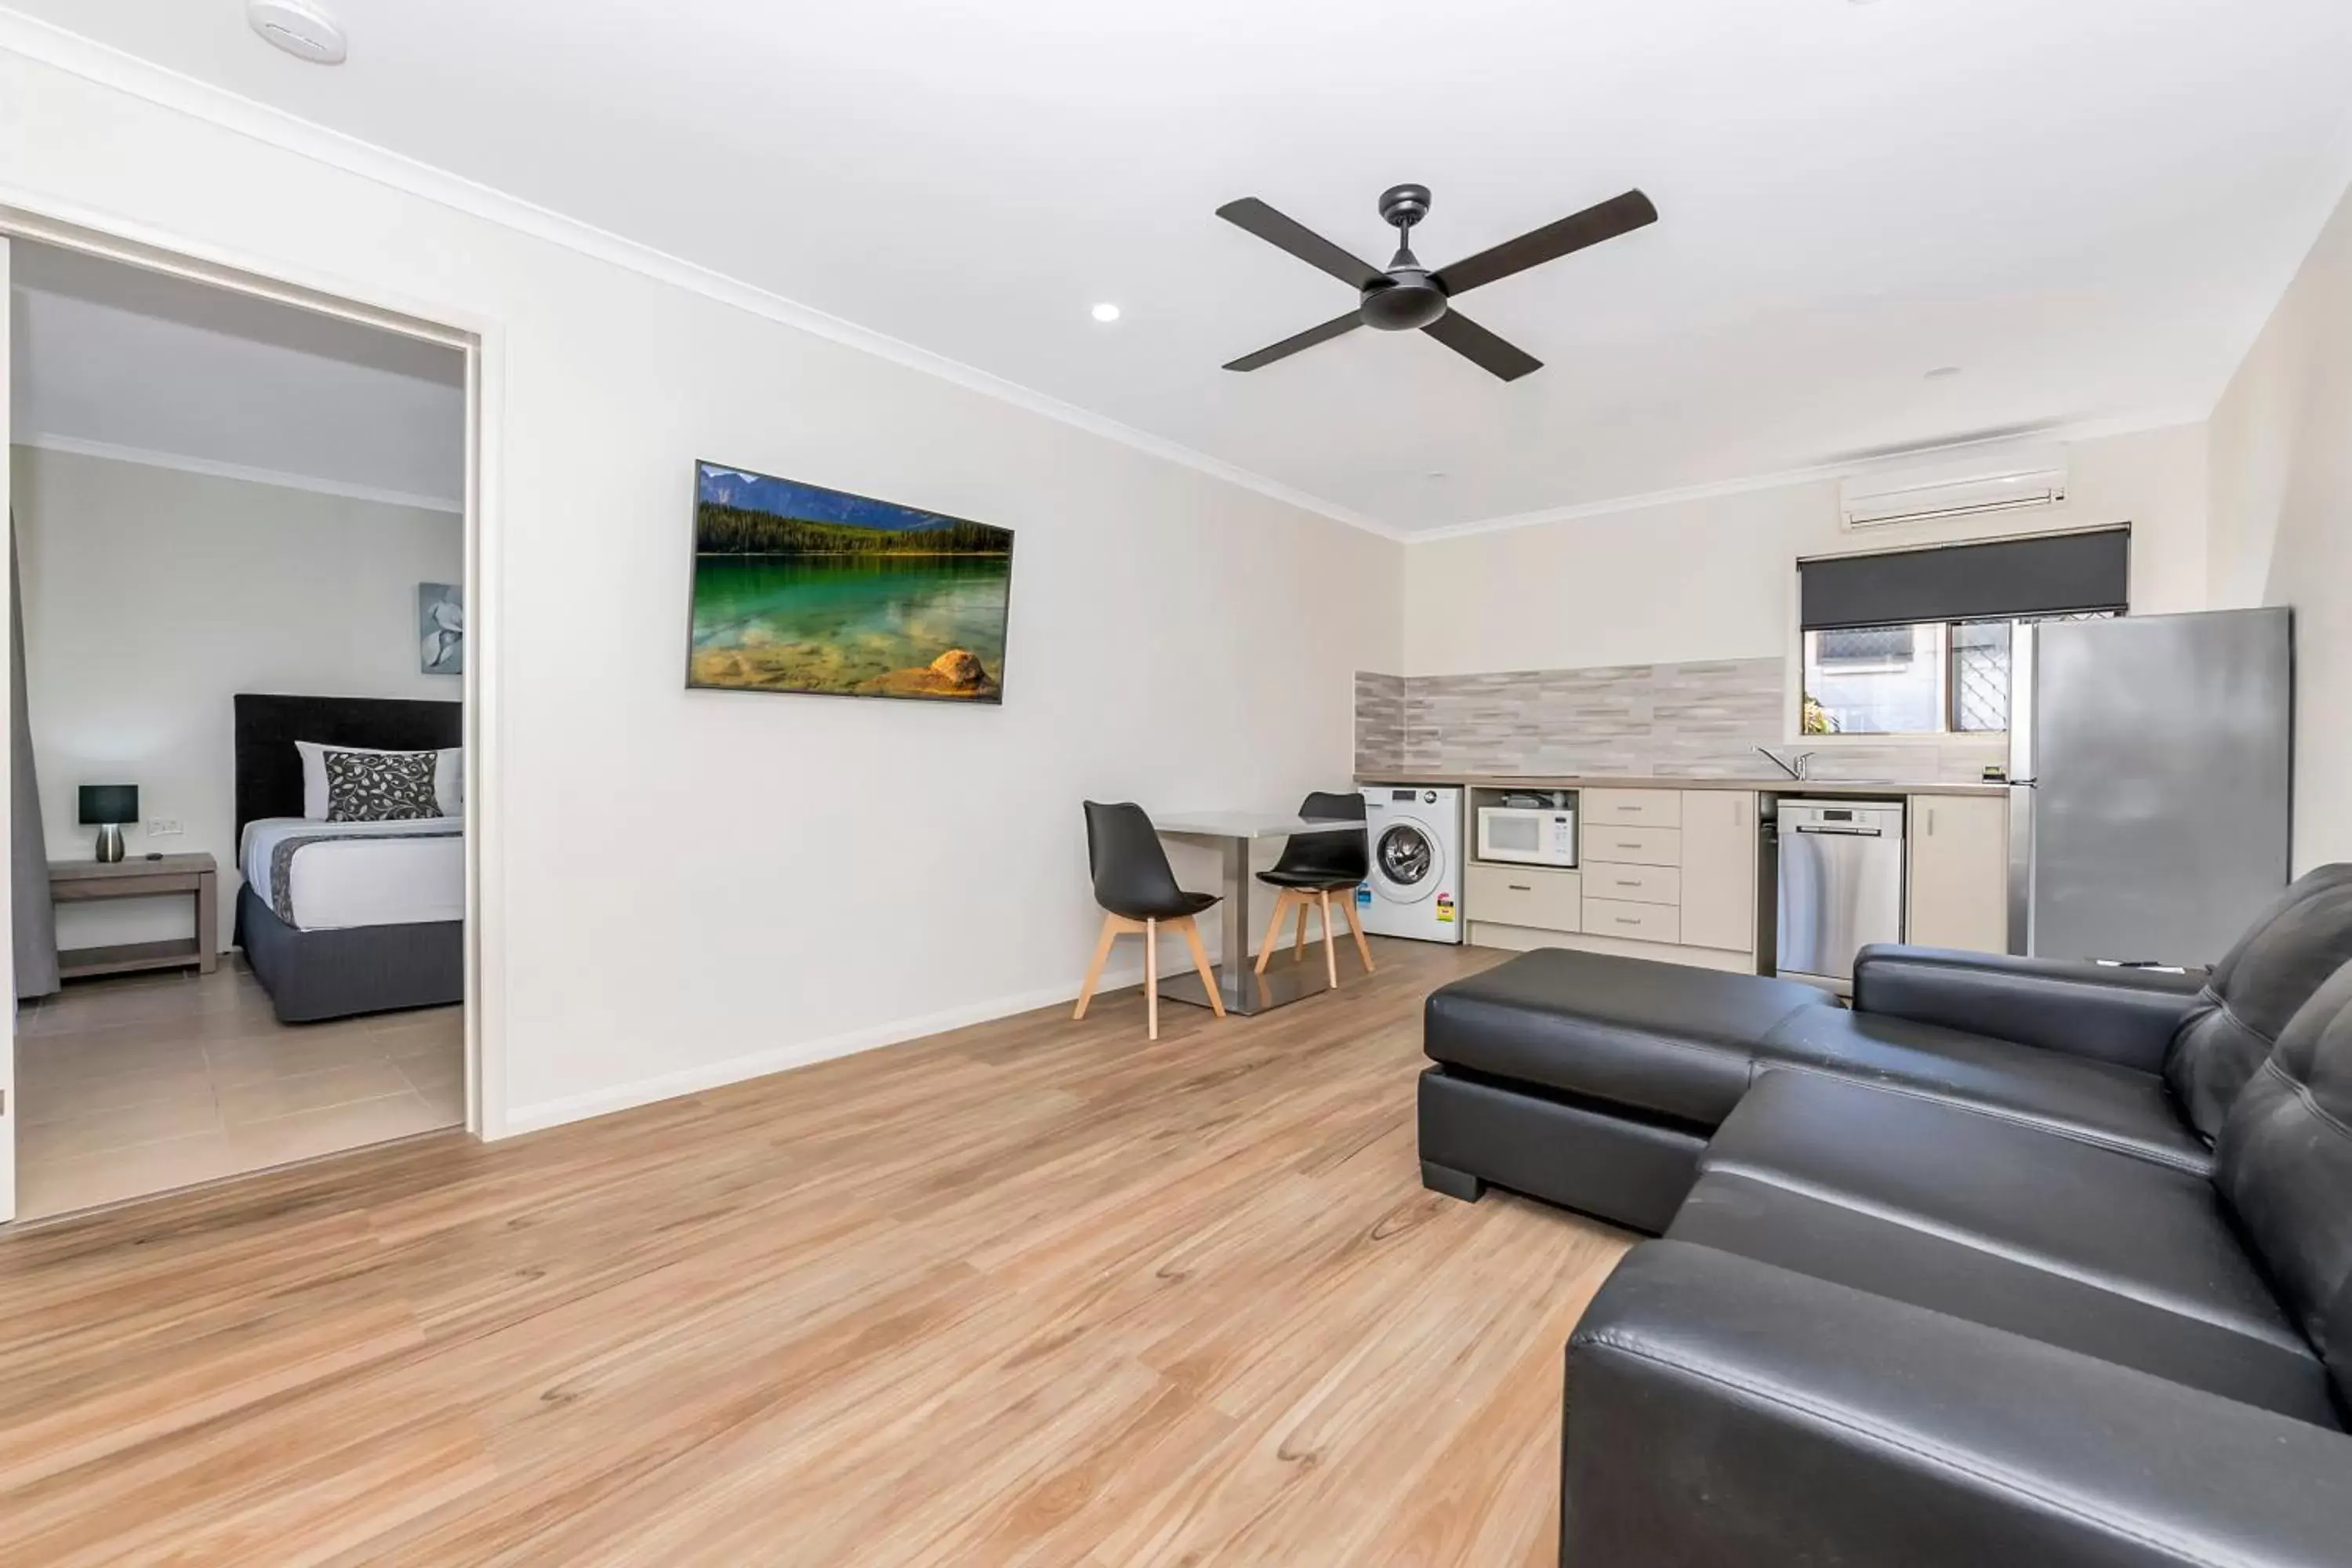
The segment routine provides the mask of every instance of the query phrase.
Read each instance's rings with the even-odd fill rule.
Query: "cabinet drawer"
[[[1474,864],[1468,868],[1464,889],[1466,901],[1465,919],[1572,933],[1580,931],[1582,903],[1580,873],[1568,870],[1506,868]]]
[[[1595,862],[1586,873],[1586,887],[1592,896],[1611,900],[1664,905],[1679,905],[1681,895],[1681,873],[1671,867]]]
[[[1588,789],[1580,792],[1581,808],[1586,823],[1617,826],[1675,827],[1681,825],[1682,792],[1675,790],[1625,789]]]
[[[1679,911],[1672,907],[1630,902],[1588,896],[1583,901],[1584,933],[1613,936],[1633,940],[1672,943],[1679,942]]]
[[[1633,827],[1599,824],[1587,820],[1581,831],[1581,859],[1589,863],[1617,863],[1675,868],[1681,861],[1681,833],[1672,827]]]

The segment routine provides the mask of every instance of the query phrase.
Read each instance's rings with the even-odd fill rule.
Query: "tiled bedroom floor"
[[[218,971],[79,982],[24,1009],[17,1021],[18,1219],[35,1219],[461,1123],[465,1113],[462,1007],[450,1007],[299,1026],[278,1025],[258,984],[242,963],[226,955]]]

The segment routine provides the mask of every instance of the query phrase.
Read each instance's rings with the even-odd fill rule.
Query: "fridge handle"
[[[2013,626],[2011,656],[2011,687],[2008,818],[2008,952],[2028,957],[2033,952],[2033,792],[2038,772],[2037,721],[2038,627],[2028,620]]]

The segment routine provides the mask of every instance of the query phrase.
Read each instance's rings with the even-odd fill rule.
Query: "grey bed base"
[[[311,1022],[363,1014],[455,1004],[464,1001],[464,924],[463,921],[372,926],[314,931],[297,929],[281,921],[249,885],[239,889],[236,937],[271,1000],[276,1016],[283,1023]]]

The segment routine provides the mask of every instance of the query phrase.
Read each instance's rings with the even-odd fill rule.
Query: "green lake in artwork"
[[[700,553],[694,563],[689,685],[728,689],[930,698],[992,702],[1001,700],[1011,567],[1010,553],[932,553],[866,552],[845,553]]]

